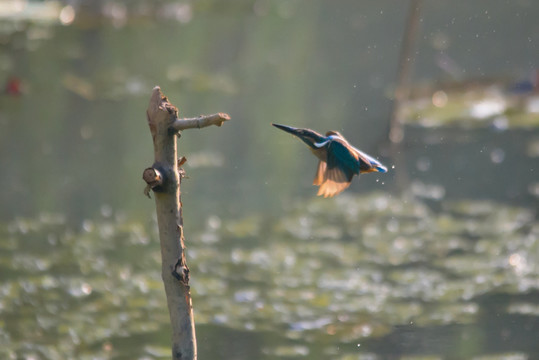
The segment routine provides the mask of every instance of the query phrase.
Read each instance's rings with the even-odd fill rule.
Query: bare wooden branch
[[[177,119],[172,123],[171,128],[176,132],[187,129],[194,128],[201,128],[213,125],[220,126],[226,121],[230,120],[230,116],[225,113],[216,113],[218,114],[207,115],[209,116],[201,115],[195,118],[191,118]]]
[[[162,93],[159,87],[154,87],[147,110],[147,118],[154,145],[155,162],[152,167],[145,170],[143,176],[148,185],[153,184],[159,186],[159,191],[152,187],[154,191],[162,258],[162,278],[164,284],[172,329],[172,359],[177,360],[196,360],[197,354],[195,327],[189,281],[189,273],[186,261],[180,197],[180,178],[178,172],[177,149],[177,134],[169,131],[171,124],[177,119],[178,111]]]
[[[180,130],[191,128],[200,128],[212,125],[221,126],[223,122],[230,119],[229,115],[222,113],[189,119],[178,119],[178,108],[171,104],[159,87],[154,87],[147,110],[147,119],[154,145],[155,162],[152,166],[144,170],[143,177],[147,184],[145,193],[148,197],[151,190],[154,190],[160,241],[162,261],[162,277],[164,284],[172,329],[172,360],[197,360],[197,349],[193,311],[189,280],[189,269],[186,262],[180,186],[182,177],[185,177],[185,172],[180,167],[188,160],[184,157],[178,158],[177,153],[177,141]]]

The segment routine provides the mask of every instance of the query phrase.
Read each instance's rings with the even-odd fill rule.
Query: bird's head
[[[284,125],[276,124],[271,124],[274,126],[299,138],[310,147],[313,149],[317,149],[320,147],[314,144],[320,144],[326,141],[328,137],[325,137],[318,133],[310,129],[296,128]]]
[[[344,139],[344,138],[339,132],[332,130],[326,132],[326,137],[332,136],[336,136],[342,138],[340,139]]]

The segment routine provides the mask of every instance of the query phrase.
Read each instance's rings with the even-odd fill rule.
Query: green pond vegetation
[[[511,92],[500,84],[492,84],[488,86],[474,86],[473,82],[461,86],[467,85],[466,89],[436,89],[434,84],[429,85],[428,95],[414,97],[405,103],[402,110],[406,124],[429,128],[436,127],[458,126],[466,128],[473,128],[490,127],[500,130],[524,128],[522,129],[533,129],[539,127],[539,96],[537,92],[519,93]]]
[[[373,193],[361,196],[345,194],[330,200],[318,198],[298,204],[278,218],[268,219],[258,214],[235,220],[209,216],[203,229],[192,231],[186,223],[187,250],[197,327],[208,325],[225,326],[236,331],[266,333],[276,332],[291,342],[262,350],[264,359],[305,356],[316,346],[326,356],[338,359],[356,359],[361,352],[355,345],[387,336],[396,326],[405,325],[426,329],[458,324],[473,324],[484,310],[480,305],[485,297],[505,296],[509,299],[497,308],[498,314],[516,314],[533,318],[539,316],[539,304],[521,295],[539,293],[539,225],[533,210],[487,201],[445,201],[436,211],[413,197]],[[135,354],[144,359],[168,358],[168,314],[160,277],[160,252],[155,223],[145,225],[114,217],[84,222],[81,230],[73,231],[62,216],[45,214],[34,219],[17,219],[1,227],[0,237],[0,357],[48,359],[78,358],[123,359]],[[337,351],[334,344],[343,344],[343,350]]]
[[[23,91],[18,96],[0,96],[0,138],[2,161],[0,221],[0,359],[87,359],[142,360],[170,358],[170,324],[161,275],[160,247],[153,215],[153,204],[142,195],[140,172],[153,161],[145,114],[150,89],[158,83],[186,117],[221,110],[229,112],[234,120],[218,131],[185,135],[179,149],[189,159],[183,191],[185,231],[200,359],[270,360],[304,358],[311,360],[452,359],[521,360],[539,358],[539,244],[537,160],[539,156],[539,99],[536,88],[528,93],[515,93],[510,86],[537,68],[537,22],[539,7],[533,2],[423,2],[421,32],[414,57],[413,87],[425,78],[427,91],[419,89],[402,108],[407,135],[399,150],[405,159],[377,181],[366,176],[335,199],[311,199],[316,190],[310,184],[316,165],[311,153],[295,140],[273,134],[270,123],[280,121],[321,131],[338,130],[391,167],[395,161],[387,152],[387,131],[407,3],[391,1],[244,1],[224,6],[222,1],[209,0],[198,2],[140,1],[95,1],[90,4],[111,6],[102,20],[69,23],[71,5],[50,1],[30,1],[26,11],[0,25],[2,85],[11,75],[21,79]],[[436,60],[443,54],[458,66],[452,86],[439,86],[438,79],[448,77]],[[386,191],[395,188],[397,174],[410,178],[403,196]]]

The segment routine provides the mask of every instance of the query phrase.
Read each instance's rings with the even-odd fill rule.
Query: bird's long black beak
[[[273,126],[284,131],[297,136],[300,129],[284,125],[276,124],[272,123]]]

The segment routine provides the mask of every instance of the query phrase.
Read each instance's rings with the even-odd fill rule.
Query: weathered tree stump
[[[155,162],[151,167],[144,170],[143,177],[147,184],[144,192],[148,197],[153,190],[155,199],[162,258],[162,274],[172,328],[172,360],[193,360],[197,358],[197,352],[194,317],[189,282],[189,269],[186,263],[180,193],[181,172],[178,167],[185,162],[185,158],[178,159],[177,152],[177,140],[182,129],[200,128],[212,125],[221,126],[223,122],[230,119],[229,115],[223,113],[187,119],[178,119],[178,109],[170,103],[159,87],[154,87],[147,110],[147,118],[154,145]]]

